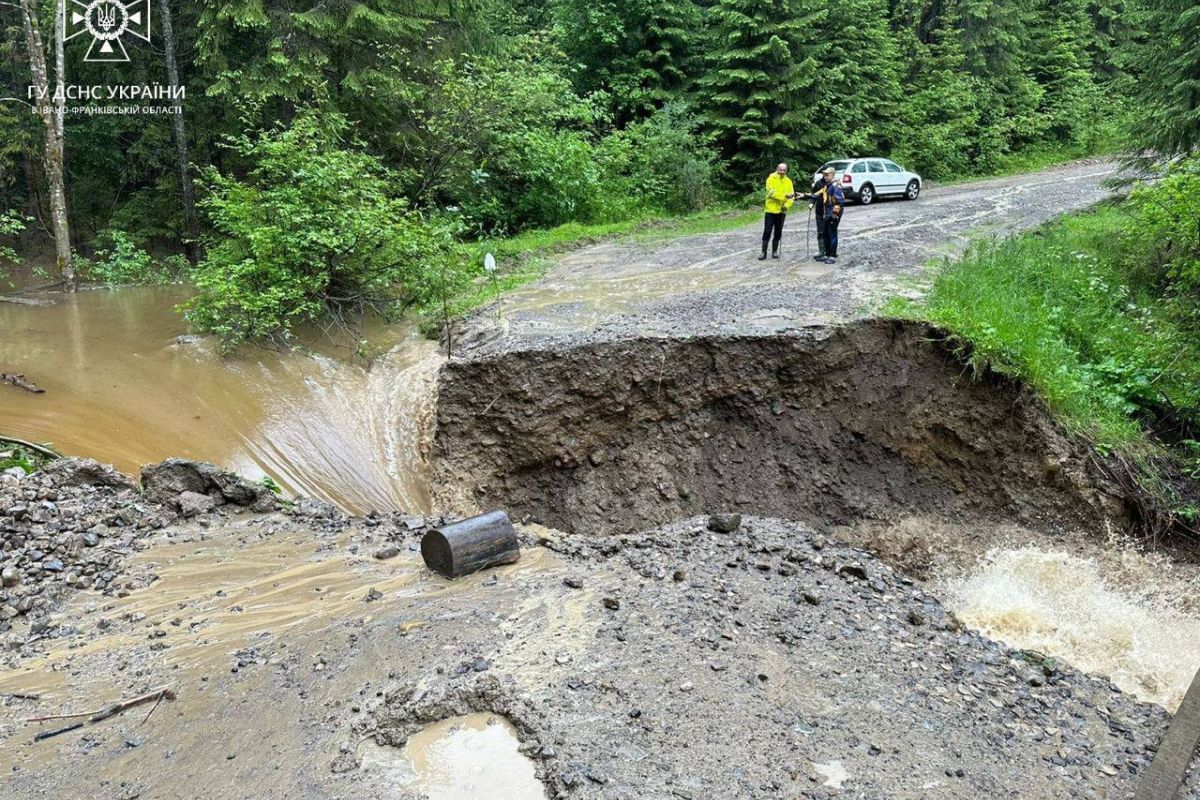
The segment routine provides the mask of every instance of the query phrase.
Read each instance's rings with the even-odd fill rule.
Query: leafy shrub
[[[208,193],[201,205],[215,231],[208,242],[206,259],[196,269],[197,296],[185,305],[187,317],[201,329],[220,335],[227,349],[252,338],[288,339],[296,325],[325,318],[348,322],[369,306],[385,312],[397,304],[426,301],[441,288],[439,274],[454,254],[452,229],[424,218],[390,193],[389,176],[377,158],[356,148],[346,118],[308,108],[297,115],[290,127],[229,138],[228,147],[248,165],[244,177],[210,170],[204,175]]]
[[[1131,206],[1136,219],[1138,255],[1142,262],[1156,268],[1155,280],[1161,284],[1170,284],[1174,291],[1187,297],[1189,310],[1194,310],[1200,295],[1200,155],[1176,162],[1167,167],[1161,180],[1138,188],[1131,195]]]
[[[153,284],[165,284],[180,280],[189,269],[186,259],[179,254],[157,259],[130,235],[120,230],[109,229],[98,237],[100,244],[94,258],[87,259],[76,255],[77,274],[83,279],[111,285]]]
[[[29,220],[14,211],[0,212],[0,241],[6,238],[18,236],[25,228]],[[0,243],[0,261],[6,262],[11,265],[18,265],[22,259],[13,247]],[[8,274],[4,266],[0,263],[0,281],[7,281]]]
[[[602,200],[600,221],[630,218],[640,212],[687,213],[704,209],[712,200],[715,153],[702,144],[698,132],[698,122],[682,104],[672,104],[656,112],[646,120],[633,124],[602,139],[597,148],[602,171],[600,192]]]

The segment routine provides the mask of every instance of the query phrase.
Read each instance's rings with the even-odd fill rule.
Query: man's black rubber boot
[[[780,258],[779,251],[776,249],[772,251],[772,259],[776,259]]]
[[[764,247],[761,254],[758,259],[759,260],[766,260],[767,256],[767,251],[765,247]]]

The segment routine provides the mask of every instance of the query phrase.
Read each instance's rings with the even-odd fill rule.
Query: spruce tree
[[[908,66],[908,74],[903,83],[905,99],[899,114],[896,157],[927,177],[938,178],[967,173],[971,168],[980,133],[982,83],[965,70],[965,58],[952,7],[933,0],[902,0],[893,19],[902,62]]]
[[[1146,0],[1146,12],[1142,20],[1147,34],[1145,43],[1132,42],[1127,47],[1128,62],[1137,77],[1134,87],[1137,108],[1134,116],[1131,137],[1134,147],[1165,157],[1200,152],[1200,7],[1192,0]]]
[[[1090,56],[1085,46],[1092,27],[1085,0],[1055,0],[1042,7],[1033,45],[1040,56],[1032,62],[1031,73],[1044,92],[1039,110],[1047,122],[1046,139],[1053,144],[1080,144],[1091,134],[1101,100],[1090,70]]]
[[[729,167],[730,178],[740,183],[770,169],[776,162],[798,157],[805,163],[819,158],[819,135],[814,132],[814,110],[820,88],[820,73],[830,45],[821,39],[819,27],[826,15],[823,0],[719,0],[710,11],[709,52],[707,71],[698,83],[706,124]]]
[[[581,94],[604,92],[610,99],[618,123],[644,116],[680,95],[693,77],[698,60],[697,43],[702,26],[700,8],[691,0],[556,0],[552,4],[554,40],[574,67],[573,83]]]
[[[900,54],[896,36],[888,29],[888,0],[829,0],[827,16],[821,28],[824,37],[832,45],[820,72],[816,117],[822,123],[818,130],[814,127],[805,137],[819,153],[818,162],[839,156],[864,155],[891,150],[895,122],[901,103]]]

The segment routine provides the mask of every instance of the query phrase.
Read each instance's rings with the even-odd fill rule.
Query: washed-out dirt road
[[[787,221],[780,260],[757,261],[762,224],[722,232],[668,239],[646,236],[584,247],[560,258],[544,278],[503,297],[498,320],[493,306],[475,315],[458,338],[466,357],[502,349],[560,349],[585,342],[638,338],[708,335],[767,335],[841,321],[870,313],[874,301],[897,291],[911,291],[909,280],[931,261],[960,252],[970,241],[989,235],[1003,235],[1040,224],[1065,212],[1081,209],[1112,196],[1102,182],[1117,175],[1117,167],[1109,161],[1085,160],[1024,175],[928,188],[917,201],[883,200],[868,206],[848,205],[840,227],[840,263],[832,267],[810,259],[816,248],[815,230],[806,238],[806,205],[797,204]]]
[[[311,499],[271,512],[263,488],[227,477],[155,491],[94,465],[65,460],[34,476],[0,475],[0,645],[0,798],[453,798],[457,800],[611,800],[1131,798],[1196,662],[1196,570],[1113,545],[1125,512],[1119,489],[1021,386],[995,378],[972,382],[920,324],[864,319],[874,298],[904,285],[930,257],[959,251],[972,235],[1015,230],[1104,198],[1108,163],[1077,163],[1033,175],[931,190],[916,203],[892,202],[847,211],[843,263],[831,269],[804,258],[802,217],[791,220],[783,260],[757,262],[757,231],[599,245],[568,254],[544,279],[503,300],[464,323],[465,344],[441,371],[429,451],[435,519],[394,511],[351,517]],[[524,549],[520,562],[450,582],[423,568],[418,539],[437,519],[497,505],[512,510]],[[480,712],[510,719],[538,791],[505,792],[487,770],[491,751],[400,750],[423,724]],[[175,698],[35,741],[72,720],[27,721],[28,717],[88,711],[168,685]],[[949,589],[991,548],[1004,548],[990,563],[1042,563],[1035,575],[984,573],[983,590]],[[457,794],[441,792],[412,771],[430,759],[469,785]],[[1181,796],[1200,799],[1200,780],[1190,778]]]

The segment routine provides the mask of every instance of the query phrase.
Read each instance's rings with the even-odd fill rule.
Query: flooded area
[[[1024,547],[990,551],[972,572],[948,585],[947,605],[968,625],[1012,646],[1067,660],[1074,668],[1106,676],[1128,693],[1171,710],[1178,708],[1200,662],[1200,618],[1183,609],[1196,602],[1195,586],[1166,585],[1160,563],[1131,553],[1116,566],[1059,551]]]
[[[506,720],[493,714],[477,713],[443,720],[429,725],[409,738],[402,749],[379,745],[370,739],[360,746],[361,768],[366,772],[409,792],[414,791],[427,800],[477,800],[486,796],[490,800],[545,800],[545,789],[536,777],[534,762],[520,753],[516,729]]]
[[[185,287],[147,287],[82,292],[74,296],[48,295],[51,305],[35,306],[0,302],[0,371],[22,373],[47,391],[40,395],[0,386],[0,431],[32,442],[49,443],[65,454],[94,457],[135,475],[142,465],[174,456],[210,461],[253,478],[269,476],[286,492],[324,499],[348,511],[388,510],[427,511],[429,498],[422,445],[434,402],[434,380],[440,360],[435,343],[423,339],[413,325],[373,325],[366,333],[386,353],[366,368],[350,351],[313,338],[310,352],[245,347],[233,356],[221,358],[210,339],[189,337],[187,324],[173,308],[191,293]]]

